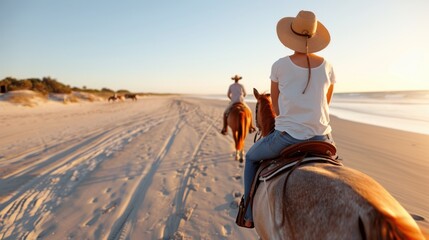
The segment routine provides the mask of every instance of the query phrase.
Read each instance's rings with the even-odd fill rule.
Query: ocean
[[[394,92],[378,92],[356,93],[342,93],[334,94],[331,104],[330,112],[331,114],[343,119],[359,122],[396,129],[412,132],[425,134],[429,134],[429,91],[396,91]]]
[[[380,92],[343,93],[335,93],[332,99],[330,110],[331,115],[347,120],[401,130],[429,135],[429,90],[423,91],[402,91]],[[206,95],[201,97],[211,99],[228,100],[225,95]],[[246,97],[246,102],[257,102],[252,94]]]

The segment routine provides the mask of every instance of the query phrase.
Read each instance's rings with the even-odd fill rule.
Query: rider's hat
[[[230,78],[233,80],[240,80],[243,78],[240,76],[236,75]]]
[[[301,10],[296,17],[287,17],[283,18],[278,22],[277,27],[277,34],[279,39],[282,44],[288,48],[298,52],[305,53],[312,53],[317,52],[325,48],[329,44],[330,40],[330,35],[328,31],[324,25],[318,21],[314,13],[310,11]]]

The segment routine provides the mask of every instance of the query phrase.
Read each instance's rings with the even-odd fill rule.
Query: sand
[[[180,96],[155,97],[142,97],[136,102],[129,101],[110,103],[102,101],[65,104],[50,101],[31,107],[19,106],[0,100],[0,239],[226,239],[257,239],[256,231],[236,227],[235,220],[238,202],[243,192],[242,176],[244,165],[233,160],[233,141],[231,137],[220,135],[221,116],[226,105],[225,101],[202,99]],[[333,117],[334,138],[345,164],[368,174],[378,181],[413,215],[424,232],[429,233],[429,204],[428,182],[429,162],[426,157],[429,152],[429,136],[405,132],[346,121]],[[253,141],[253,134],[247,137],[245,149],[249,149]]]

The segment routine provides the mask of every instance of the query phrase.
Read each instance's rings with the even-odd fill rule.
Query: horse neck
[[[261,119],[260,125],[261,127],[261,135],[265,137],[266,136],[274,129],[275,123],[275,113],[271,102],[267,99],[261,101],[260,119]]]

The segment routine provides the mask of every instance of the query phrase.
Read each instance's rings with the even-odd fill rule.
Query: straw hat
[[[230,78],[233,80],[240,80],[243,78],[240,76],[236,75]]]
[[[298,52],[305,53],[312,53],[317,52],[325,48],[329,44],[330,40],[330,35],[328,31],[323,24],[318,21],[317,20],[314,12],[301,10],[295,18],[293,17],[287,17],[283,18],[278,22],[277,27],[277,34],[279,39],[284,46]],[[305,48],[307,43],[308,50]]]

